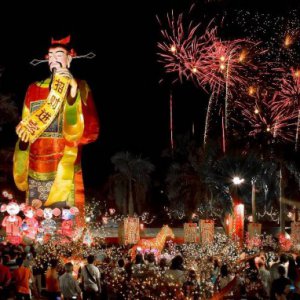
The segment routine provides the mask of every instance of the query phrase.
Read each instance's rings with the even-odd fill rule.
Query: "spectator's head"
[[[27,259],[27,253],[26,252],[22,252],[21,255],[21,256],[23,260]]]
[[[196,272],[194,271],[196,270],[190,269],[188,273],[188,277],[192,280],[196,280],[197,276]]]
[[[287,255],[283,253],[283,254],[280,255],[280,263],[284,264],[284,263],[288,262],[288,256]]]
[[[167,265],[167,259],[164,257],[162,257],[159,262],[159,264],[160,268],[164,269]]]
[[[73,264],[71,262],[67,262],[69,263],[66,263],[64,267],[66,272],[68,273],[72,273],[73,271]]]
[[[170,269],[177,270],[175,269],[182,270],[183,268],[183,259],[181,255],[178,255],[176,256],[172,259]]]
[[[249,268],[252,269],[256,269],[255,259],[254,258],[250,258],[252,259],[249,259],[248,264],[249,264]]]
[[[125,262],[123,258],[122,258],[118,260],[118,267],[123,268],[125,266]]]
[[[23,261],[22,257],[18,257],[16,260],[16,264],[20,267],[23,263]]]
[[[93,264],[95,260],[95,259],[94,255],[89,255],[87,258],[88,265],[89,264]]]
[[[222,277],[226,277],[228,274],[228,269],[226,264],[223,264],[220,269],[220,272]]]
[[[216,268],[220,267],[220,261],[216,258],[217,259],[214,259],[213,263],[214,265],[215,270]]]
[[[143,255],[140,253],[139,252],[136,256],[135,260],[135,264],[143,264],[144,262]]]
[[[50,260],[50,265],[52,269],[53,267],[53,269],[57,267],[58,265],[58,260],[54,258]]]
[[[154,253],[149,253],[147,257],[148,262],[151,263],[155,263],[156,262]]]
[[[278,265],[278,272],[280,276],[285,276],[285,274],[286,272],[284,267],[280,265],[279,267]]]
[[[17,252],[14,250],[12,250],[9,252],[10,260],[12,260],[16,259],[17,255]]]

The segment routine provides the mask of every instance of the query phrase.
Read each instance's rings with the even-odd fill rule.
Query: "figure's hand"
[[[61,68],[56,70],[56,74],[58,74],[62,76],[66,77],[70,79],[70,84],[69,82],[70,88],[70,96],[73,98],[75,98],[77,93],[77,88],[78,86],[76,81],[73,76],[69,70],[70,69],[65,68]]]
[[[23,127],[22,121],[21,121],[16,128],[16,132],[21,141],[25,143],[28,143],[29,139],[29,134],[24,126]]]

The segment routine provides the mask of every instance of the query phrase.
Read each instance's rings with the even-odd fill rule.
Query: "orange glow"
[[[255,108],[254,113],[257,114],[259,113],[259,109],[257,108]]]
[[[243,62],[245,59],[247,55],[247,51],[246,50],[242,50],[242,51],[239,58],[239,62]]]
[[[193,73],[197,73],[197,68],[195,67],[193,67],[192,70]]]
[[[250,86],[248,89],[248,93],[250,96],[254,94],[256,92],[256,88],[254,86]]]
[[[284,45],[285,47],[289,47],[292,43],[293,41],[291,36],[289,35],[288,34],[285,38]]]
[[[224,62],[225,60],[225,56],[221,56],[220,59],[220,61]]]

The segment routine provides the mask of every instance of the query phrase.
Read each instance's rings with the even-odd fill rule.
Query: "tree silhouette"
[[[147,192],[150,182],[150,175],[154,170],[154,165],[147,160],[140,157],[134,156],[128,152],[119,152],[114,155],[111,159],[115,169],[115,173],[113,176],[113,181],[114,191],[116,202],[118,208],[124,215],[128,214],[132,216],[136,212],[140,214],[143,208],[146,201],[146,196]]]

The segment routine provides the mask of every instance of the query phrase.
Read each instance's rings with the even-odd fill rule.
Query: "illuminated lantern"
[[[237,202],[235,202],[234,205],[233,227],[233,230],[232,235],[233,239],[237,240],[241,243],[243,242],[244,236],[244,204]]]
[[[151,252],[158,256],[160,255],[165,245],[166,240],[168,237],[175,238],[173,231],[168,225],[164,225],[158,233],[156,237],[155,238],[147,239],[140,239],[129,251],[131,257],[131,261],[134,261],[135,257],[138,252],[142,253]]]
[[[128,217],[123,219],[119,225],[119,243],[125,245],[132,244],[136,244],[140,239],[140,233],[139,218],[133,217]]]
[[[44,217],[44,219],[41,223],[41,227],[40,230],[43,234],[44,238],[44,242],[48,240],[48,237],[54,235],[57,229],[57,225],[56,221],[51,218],[54,216],[59,216],[61,212],[60,211],[58,208],[53,209],[49,208],[45,208],[44,210],[40,209],[38,210],[37,214]]]
[[[1,207],[1,212],[5,212],[6,210],[9,215],[9,216],[4,217],[3,221],[2,222],[2,226],[6,228],[6,233],[7,241],[13,244],[20,244],[21,242],[21,234],[22,218],[19,216],[17,216],[20,211],[20,206],[14,201],[10,201],[7,205],[3,204]]]
[[[61,231],[63,235],[70,237],[74,236],[73,235],[74,228],[73,217],[79,213],[79,210],[75,207],[68,209],[62,209],[62,219],[63,219],[61,227]]]
[[[196,243],[197,241],[197,223],[184,223],[184,243]]]
[[[212,243],[214,239],[214,220],[211,220],[207,219],[209,220],[201,220],[199,221],[200,233],[200,238],[201,244],[203,244]]]
[[[26,236],[27,237],[32,240],[35,240],[35,236],[36,237],[39,225],[38,222],[34,216],[35,214],[35,210],[33,207],[29,206],[25,206],[25,207],[23,210],[25,217],[25,218],[23,221],[22,227],[23,231]]]

